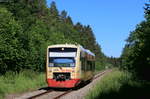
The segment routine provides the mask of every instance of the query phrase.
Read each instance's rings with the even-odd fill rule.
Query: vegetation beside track
[[[38,88],[40,88],[46,86],[45,79],[45,74],[43,73],[34,72],[32,71],[26,70],[19,73],[20,74],[12,72],[7,72],[5,75],[1,76],[0,77],[0,99],[2,99],[7,95],[9,94],[20,93],[27,91],[36,90]]]
[[[60,12],[57,8],[56,3],[53,1],[48,8],[46,0],[8,0],[5,2],[0,4],[0,76],[0,97],[3,97],[5,94],[22,92],[25,91],[37,88],[40,88],[40,86],[44,85],[45,79],[41,77],[45,75],[39,72],[45,72],[46,57],[45,59],[46,54],[46,50],[48,45],[71,43],[72,44],[79,44],[95,53],[96,57],[96,71],[104,69],[108,62],[108,58],[101,50],[100,44],[98,44],[93,31],[90,25],[84,25],[80,22],[74,23],[70,17],[65,10]],[[33,71],[36,71],[40,73],[34,73]],[[31,70],[29,71],[22,71],[23,70]]]
[[[132,75],[130,73],[122,71],[120,71],[116,69],[117,70],[114,70],[110,73],[108,74],[99,81],[99,83],[97,83],[93,89],[89,92],[85,98],[88,99],[139,99],[140,96],[140,99],[148,99],[150,98],[149,91],[150,93],[150,83],[137,81],[132,79]],[[148,96],[149,98],[147,98]]]

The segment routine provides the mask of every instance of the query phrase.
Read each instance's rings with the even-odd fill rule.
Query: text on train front
[[[49,67],[75,67],[75,59],[77,51],[77,49],[75,48],[50,48],[49,51]]]

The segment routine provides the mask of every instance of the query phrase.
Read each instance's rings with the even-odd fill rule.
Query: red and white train
[[[94,76],[95,64],[95,56],[92,52],[88,50],[83,48],[83,47],[79,45],[65,44],[60,44],[56,45],[48,46],[47,51],[47,55],[46,72],[46,77],[47,83],[49,87],[62,88],[71,88],[75,87],[82,82],[86,82],[87,81],[92,80],[93,76]]]

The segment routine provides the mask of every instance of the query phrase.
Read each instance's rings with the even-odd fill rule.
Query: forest
[[[145,13],[145,20],[144,20],[136,26],[136,29],[132,31],[126,41],[126,44],[123,50],[121,57],[120,57],[122,62],[121,69],[126,70],[132,73],[133,73],[134,77],[140,80],[143,80],[150,81],[150,71],[149,73],[150,67],[150,1],[146,3],[144,7]]]
[[[96,38],[92,29],[90,25],[84,25],[80,22],[74,23],[71,17],[67,13],[64,9],[63,11],[58,11],[55,1],[51,2],[50,7],[47,6],[46,0],[7,0],[7,2],[1,2],[0,5],[0,76],[0,82],[1,86],[0,89],[0,93],[12,93],[7,90],[5,91],[3,90],[7,88],[4,84],[12,79],[22,79],[22,76],[17,76],[14,78],[14,75],[21,73],[26,74],[31,80],[33,75],[35,76],[36,74],[45,72],[46,56],[46,50],[47,46],[57,44],[66,44],[64,43],[73,44],[79,44],[95,53],[96,57],[96,70],[102,70],[106,67],[110,68],[117,68],[121,71],[127,72],[131,74],[134,80],[145,82],[149,82],[150,80],[150,37],[150,1],[144,5],[144,13],[145,19],[141,23],[137,24],[136,28],[132,31],[127,39],[121,55],[119,58],[111,57],[106,56],[102,51],[101,45],[97,43]],[[14,85],[19,86],[17,80],[8,83]],[[6,75],[12,75],[11,77],[8,76],[8,80],[7,82]],[[36,72],[29,75],[28,72],[29,72]],[[124,75],[123,74],[119,72],[120,75]],[[40,86],[39,82],[37,85]],[[29,71],[27,72],[23,72],[24,71]],[[17,88],[20,89],[20,87]]]
[[[42,73],[45,69],[45,64],[46,60],[45,59],[47,46],[55,44],[66,44],[64,43],[73,44],[79,44],[95,53],[98,66],[97,69],[102,68],[104,68],[105,62],[106,64],[107,59],[103,52],[102,53],[100,45],[96,42],[96,39],[92,29],[89,25],[83,25],[79,22],[75,24],[73,22],[71,18],[67,13],[65,10],[60,12],[58,10],[56,6],[55,2],[51,2],[50,7],[47,7],[46,2],[46,0],[11,0],[8,2],[4,2],[0,3],[0,58],[0,73],[5,75],[6,71],[10,71],[19,72],[25,69],[27,69],[35,71],[42,71]]]

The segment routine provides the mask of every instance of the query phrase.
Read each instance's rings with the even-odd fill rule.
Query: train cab
[[[89,62],[89,67],[94,67],[91,63],[95,61],[90,61],[91,58],[95,56],[91,52],[87,52],[90,50],[85,50],[82,46],[78,45],[66,44],[60,44],[58,45],[54,45],[48,46],[47,50],[47,54],[46,71],[46,79],[49,87],[62,88],[72,88],[78,85],[81,81],[91,79],[93,76],[92,70],[89,69],[91,68],[85,69],[83,71],[83,67],[87,67],[82,65],[84,65],[88,65],[86,63],[84,64],[82,60],[84,59],[84,62],[88,59],[86,58],[90,59],[86,62]],[[87,75],[88,77],[84,76]]]

